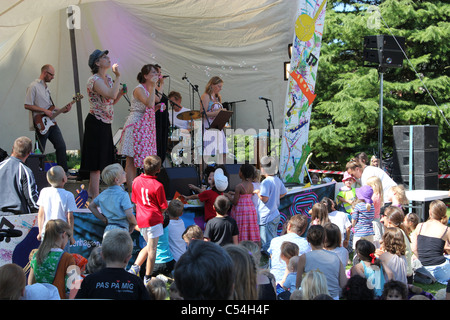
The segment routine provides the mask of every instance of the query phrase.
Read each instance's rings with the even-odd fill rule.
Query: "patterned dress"
[[[204,155],[208,155],[208,156],[228,153],[228,148],[225,134],[223,130],[207,130],[212,123],[216,117],[208,117],[207,119],[203,118],[203,125],[205,130],[203,136],[204,142],[203,140]],[[219,110],[224,108],[220,102],[214,101],[212,97],[207,108],[207,112],[211,112]]]
[[[255,207],[253,203],[252,198],[253,193],[240,194],[238,204],[231,209],[231,215],[236,221],[238,226],[239,232],[239,242],[244,240],[248,240],[258,242],[260,241],[260,235],[257,214]],[[242,184],[241,184],[245,191],[247,192]]]
[[[156,136],[155,113],[151,108],[147,108],[144,104],[133,96],[131,103],[130,113],[125,123],[121,138],[118,145],[118,153],[127,156],[134,158],[134,163],[137,168],[142,168],[145,157],[157,154],[156,140]],[[141,83],[134,89],[143,88],[147,97],[151,95]]]

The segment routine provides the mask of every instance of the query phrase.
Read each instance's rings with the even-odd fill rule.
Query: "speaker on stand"
[[[365,67],[374,67],[378,69],[380,80],[380,106],[379,121],[378,144],[378,156],[380,160],[379,162],[381,166],[383,159],[383,146],[382,148],[383,140],[383,80],[385,71],[389,68],[401,68],[403,64],[405,45],[405,37],[398,37],[383,35],[375,35],[373,36],[365,36],[363,46],[363,59]]]

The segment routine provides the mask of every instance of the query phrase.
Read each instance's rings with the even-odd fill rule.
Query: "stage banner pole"
[[[302,183],[304,175],[304,165],[311,149],[308,143],[308,136],[312,104],[316,96],[314,89],[317,77],[317,73],[326,9],[326,0],[299,0],[298,18],[295,23],[295,33],[293,41],[288,83],[284,112],[285,118],[282,136],[279,172],[282,180],[286,183]]]

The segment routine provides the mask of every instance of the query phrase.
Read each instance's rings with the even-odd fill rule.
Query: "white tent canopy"
[[[289,61],[288,44],[292,42],[298,2],[291,0],[116,0],[103,1],[87,0],[2,0],[0,4],[0,71],[2,84],[0,88],[0,147],[9,152],[15,138],[22,135],[28,136],[34,140],[34,133],[29,130],[28,111],[24,109],[24,99],[27,86],[39,76],[41,65],[52,64],[57,72],[55,78],[49,85],[55,104],[60,108],[71,100],[75,92],[69,26],[75,27],[75,33],[80,89],[85,98],[81,101],[83,123],[89,109],[86,91],[86,81],[91,74],[87,63],[89,55],[94,49],[109,50],[112,62],[118,62],[121,73],[121,82],[126,83],[130,92],[137,84],[136,76],[143,64],[156,63],[162,66],[163,74],[171,76],[165,80],[165,94],[172,90],[179,91],[183,97],[182,106],[199,110],[199,99],[196,92],[193,98],[189,83],[181,78],[186,74],[190,83],[197,85],[201,95],[210,77],[217,75],[224,79],[223,100],[229,102],[246,100],[235,104],[235,128],[250,129],[266,129],[268,113],[265,102],[257,98],[261,96],[272,99],[275,128],[282,129],[287,82],[283,78],[284,61]],[[56,119],[62,130],[68,149],[79,149],[77,113],[75,104],[70,113],[61,115]],[[115,107],[113,133],[122,127],[128,114],[128,103],[124,98]],[[68,18],[67,7],[75,4],[75,16],[75,21]],[[46,152],[53,152],[52,146],[49,142]]]

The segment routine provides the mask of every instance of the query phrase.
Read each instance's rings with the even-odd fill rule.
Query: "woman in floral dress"
[[[118,145],[118,153],[122,155],[126,156],[126,163],[125,170],[127,174],[127,183],[128,191],[131,192],[131,188],[132,182],[137,175],[136,168],[143,168],[143,161],[148,155],[157,155],[156,139],[155,116],[155,89],[159,76],[159,72],[156,66],[151,64],[145,64],[137,76],[139,84],[133,91],[130,113],[125,123],[121,138]]]

